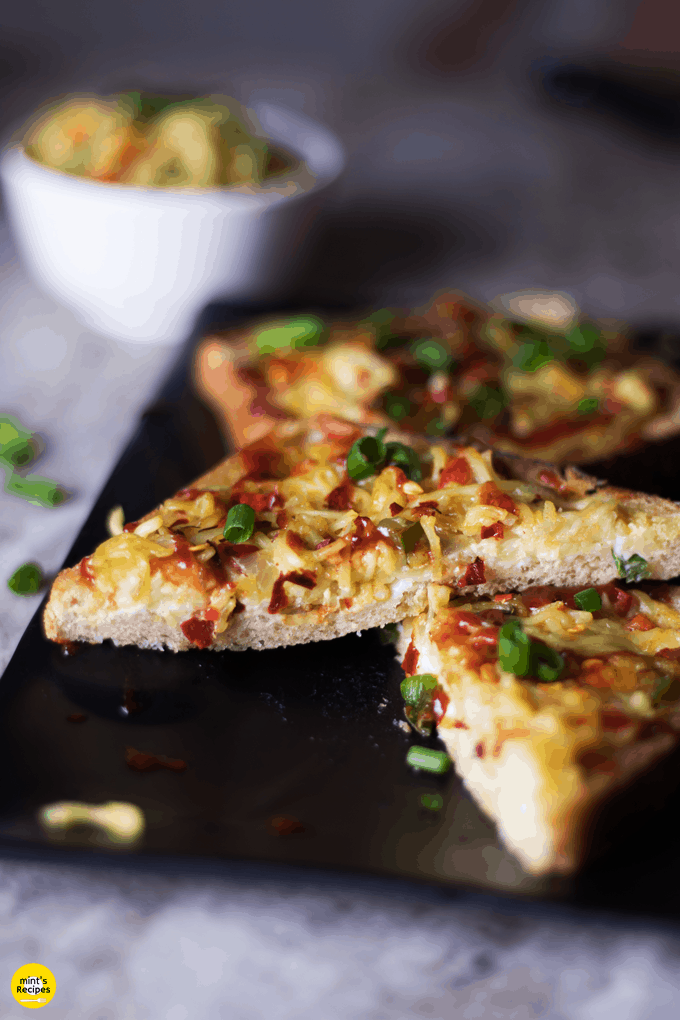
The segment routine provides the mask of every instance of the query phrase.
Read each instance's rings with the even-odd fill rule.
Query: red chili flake
[[[391,516],[394,517],[398,515],[404,508],[403,506],[395,502],[392,502],[389,507]]]
[[[348,478],[331,491],[327,497],[324,505],[331,510],[340,511],[349,510],[353,495],[353,485]]]
[[[319,550],[329,545],[334,540],[331,538],[326,538],[317,544],[314,549]]]
[[[449,459],[440,476],[438,487],[440,489],[452,484],[468,485],[473,481],[473,475],[472,470],[468,461],[465,457],[461,456]]]
[[[414,517],[419,518],[425,516],[435,516],[438,511],[438,504],[434,501],[426,501],[420,503],[412,509]]]
[[[635,602],[635,596],[630,592],[613,585],[611,587],[607,586],[606,590],[613,605],[614,610],[616,614],[622,617],[626,615]]]
[[[484,483],[480,488],[479,499],[480,505],[495,506],[504,509],[517,516],[517,509],[516,505],[510,496],[499,489],[495,482],[491,481]]]
[[[214,632],[214,622],[211,620],[200,619],[196,617],[192,617],[180,624],[181,629],[188,641],[193,645],[201,649],[208,648],[212,643]]]
[[[402,662],[402,667],[405,673],[410,676],[417,674],[417,669],[419,658],[419,652],[414,645],[412,639]]]
[[[459,729],[468,730],[469,728],[464,722],[460,720],[456,720],[454,723],[454,728]]]
[[[655,654],[661,657],[674,661],[680,660],[680,647],[673,648],[665,648]]]
[[[514,597],[512,593],[504,593],[502,594],[498,594],[494,595],[494,601],[501,603],[505,603],[511,601]]]
[[[274,614],[287,607],[290,602],[284,588],[284,583],[289,582],[310,590],[316,587],[316,575],[310,570],[299,571],[300,572],[293,571],[286,574],[280,574],[273,586],[272,593],[268,609],[269,614]]]
[[[66,720],[72,723],[82,723],[87,721],[88,717],[83,713],[72,713],[66,717]]]
[[[256,513],[260,513],[282,507],[282,499],[277,489],[262,493],[244,492],[233,492],[230,502],[232,506],[240,503],[250,506]]]
[[[625,625],[625,629],[629,631],[647,631],[656,628],[657,625],[652,622],[647,616],[641,613],[638,613],[629,620]]]
[[[269,827],[276,835],[285,836],[296,834],[301,834],[305,832],[305,828],[295,816],[278,815],[271,818],[269,822]]]
[[[484,746],[482,742],[479,742],[475,748],[475,753],[478,758],[483,759],[484,757]]]
[[[485,561],[478,556],[472,563],[468,565],[463,576],[458,582],[458,587],[481,584],[485,582]]]
[[[492,538],[499,540],[503,539],[504,535],[504,527],[502,522],[496,522],[487,526],[482,526],[481,531],[481,539]]]
[[[560,478],[555,472],[546,469],[539,473],[538,479],[541,484],[556,491],[561,494],[569,492],[569,486],[564,479]]]
[[[301,551],[308,549],[303,539],[296,532],[290,531],[286,531],[286,543],[292,550]]]
[[[80,561],[79,568],[79,572],[82,579],[87,583],[91,585],[94,581],[94,574],[91,568],[91,557],[86,557]]]
[[[482,621],[477,615],[465,610],[456,610],[454,621],[455,628],[458,633],[471,633],[478,630],[482,625]]]
[[[216,622],[219,620],[220,615],[218,610],[214,608],[209,608],[204,610],[203,615],[206,620]]]
[[[604,710],[601,718],[603,730],[616,731],[624,729],[633,724],[635,722],[630,717],[621,712],[613,710]]]
[[[353,603],[353,599],[350,597],[345,597],[341,599],[341,600],[345,608],[348,610],[350,609]]]
[[[169,758],[163,755],[156,755],[139,751],[137,749],[127,746],[125,756],[128,767],[136,771],[155,771],[163,768],[175,772],[184,772],[188,767],[186,761],[179,759],[175,759]]]
[[[123,530],[124,532],[129,533],[134,531],[138,525],[140,521],[134,521],[128,523],[124,525]]]
[[[352,552],[369,548],[384,540],[384,537],[368,517],[358,516],[354,522],[354,527],[351,542],[351,548]]]

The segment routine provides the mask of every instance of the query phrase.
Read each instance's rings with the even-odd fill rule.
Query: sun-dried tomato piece
[[[468,565],[463,576],[458,582],[459,587],[471,585],[481,584],[485,582],[485,561],[478,556],[472,563]]]
[[[473,475],[471,467],[467,459],[463,455],[449,459],[440,476],[438,487],[440,489],[452,484],[467,485],[473,483]]]
[[[503,539],[504,535],[504,527],[502,522],[496,522],[487,526],[482,526],[481,531],[481,539],[492,538],[499,540]]]

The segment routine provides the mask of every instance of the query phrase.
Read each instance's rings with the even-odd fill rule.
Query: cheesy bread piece
[[[458,599],[448,586],[430,585],[428,611],[401,624],[399,646],[405,671],[413,678],[402,685],[410,724],[424,733],[435,723],[458,772],[476,801],[498,828],[499,836],[527,871],[537,874],[574,872],[586,854],[593,817],[603,800],[638,776],[677,745],[680,731],[680,588],[660,587],[659,598],[640,590],[625,590],[612,583],[564,588],[550,585],[480,600]]]
[[[285,422],[95,549],[94,553],[56,578],[44,616],[47,636],[55,641],[113,641],[155,648],[264,648],[324,639],[405,619],[427,608],[427,584],[438,581],[464,592],[489,593],[556,580],[563,584],[608,583],[622,569],[658,579],[680,574],[680,507],[665,500],[610,488],[570,468],[562,475],[549,466],[449,441],[439,442],[323,417],[312,423]]]

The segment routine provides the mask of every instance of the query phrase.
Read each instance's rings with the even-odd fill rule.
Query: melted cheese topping
[[[442,711],[435,713],[441,736],[473,793],[499,826],[500,832],[530,870],[571,870],[575,860],[574,840],[578,838],[577,820],[590,792],[617,778],[617,751],[649,735],[650,723],[661,731],[680,727],[675,715],[680,674],[680,611],[640,591],[624,592],[613,585],[599,586],[603,610],[593,613],[574,608],[574,589],[536,589],[498,601],[450,604],[450,589],[439,585],[429,586],[429,611],[403,623],[401,642],[406,672],[433,675],[441,686],[434,699]],[[549,683],[516,676],[500,668],[497,647],[499,628],[512,615],[520,617],[525,634],[559,652],[566,665],[561,680]]]
[[[659,513],[595,490],[574,476],[569,483],[552,476],[546,480],[556,486],[553,499],[546,498],[546,483],[501,478],[493,468],[491,452],[481,453],[471,447],[416,444],[423,476],[420,483],[408,479],[399,467],[390,465],[363,481],[351,481],[346,468],[348,450],[362,433],[349,423],[329,421],[309,430],[296,424],[281,427],[274,439],[266,437],[223,463],[192,489],[183,490],[144,518],[102,544],[81,566],[81,575],[99,607],[133,613],[141,604],[175,627],[193,617],[222,633],[238,606],[259,606],[288,618],[307,611],[358,610],[373,603],[400,598],[415,584],[437,580],[465,586],[486,584],[489,591],[503,586],[503,574],[541,559],[558,563],[597,545],[616,546],[622,556],[659,550]],[[229,507],[247,503],[255,512],[255,531],[245,544],[231,545],[222,537]],[[680,538],[680,520],[670,519]]]

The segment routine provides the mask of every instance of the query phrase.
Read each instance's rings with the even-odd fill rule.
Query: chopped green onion
[[[18,496],[35,505],[43,507],[54,507],[66,501],[69,495],[56,483],[47,479],[37,478],[23,478],[13,473],[6,481],[5,486],[6,491]]]
[[[347,468],[350,478],[355,481],[359,481],[376,474],[386,457],[386,448],[383,440],[388,428],[384,428],[379,430],[375,437],[371,436],[366,436],[356,441],[350,449],[347,460]]]
[[[527,372],[535,372],[540,368],[554,360],[554,355],[545,339],[537,338],[520,342],[512,359],[514,367]]]
[[[574,595],[574,601],[577,607],[581,610],[593,613],[602,609],[602,601],[601,597],[595,588],[589,588],[579,592]]]
[[[311,315],[299,315],[289,319],[285,324],[262,329],[255,337],[255,342],[261,354],[275,354],[279,349],[292,348],[304,348],[318,345],[321,341],[325,329],[324,324],[318,317]]]
[[[427,423],[425,430],[427,434],[435,436],[442,436],[446,431],[447,426],[441,419],[437,418]]]
[[[33,563],[26,563],[17,569],[8,580],[7,584],[11,591],[18,595],[24,596],[28,596],[38,593],[42,585],[43,581],[41,568]]]
[[[406,554],[413,552],[419,540],[425,537],[425,533],[420,522],[416,522],[401,533],[400,537],[402,546]]]
[[[253,533],[255,524],[255,512],[253,508],[245,504],[236,504],[229,509],[223,533],[223,537],[232,544],[240,544],[248,541],[251,537]]]
[[[507,621],[501,626],[498,636],[498,659],[500,668],[517,676],[531,676],[532,668],[531,641],[524,631],[519,620],[513,619]]]
[[[473,392],[469,398],[469,402],[476,413],[481,420],[485,420],[495,417],[501,413],[507,403],[507,398],[500,388],[482,385]]]
[[[409,677],[402,681],[400,688],[402,696],[407,705],[413,707],[417,707],[421,705],[424,699],[429,701],[432,694],[438,685],[436,678],[430,674],[423,674]]]
[[[453,359],[448,349],[440,342],[436,340],[427,338],[418,340],[411,344],[411,351],[419,365],[423,368],[430,371],[445,370],[451,366]]]
[[[437,812],[441,810],[443,806],[443,798],[440,794],[422,793],[420,799],[421,806],[430,811]]]
[[[407,764],[416,769],[428,771],[435,773],[442,774],[447,771],[451,766],[451,761],[446,752],[424,747],[416,746],[411,746],[408,750],[406,758]]]
[[[515,618],[501,625],[498,637],[498,661],[501,669],[520,677],[536,676],[542,682],[553,682],[561,677],[565,666],[563,658],[558,652],[540,642],[531,640],[524,631],[521,622]]]
[[[576,325],[567,335],[566,339],[569,345],[571,355],[587,362],[589,367],[593,367],[603,359],[606,353],[606,348],[600,333],[594,326],[588,324]]]
[[[546,645],[543,645],[537,642],[532,642],[532,648],[533,670],[538,679],[544,682],[553,682],[558,680],[564,672],[565,664],[563,657],[555,650]]]
[[[0,459],[12,468],[20,468],[25,467],[36,457],[36,445],[30,432],[23,429],[15,419],[3,416],[0,420]]]
[[[423,674],[406,678],[401,684],[401,694],[406,704],[405,713],[407,720],[420,735],[429,735],[435,720],[433,709],[433,696],[439,685],[436,679],[432,674]]]
[[[599,410],[599,402],[598,398],[593,397],[589,398],[585,398],[580,401],[577,408],[578,414],[584,416],[594,414]]]
[[[380,351],[396,346],[401,346],[404,342],[403,338],[397,337],[392,328],[392,324],[395,318],[394,312],[390,309],[384,308],[376,311],[366,318],[364,322],[374,327],[375,331],[375,340],[376,348]]]
[[[420,482],[422,478],[422,472],[419,460],[415,451],[410,447],[398,442],[391,442],[386,445],[386,464],[394,464],[402,469],[409,479],[416,482]]]
[[[387,392],[384,397],[384,406],[387,414],[396,421],[400,421],[411,414],[411,403],[407,398],[400,395]]]
[[[634,554],[627,559],[618,556],[612,548],[612,555],[617,568],[619,578],[623,579],[631,583],[635,583],[649,577],[651,573],[651,568],[645,559],[638,554]]]

